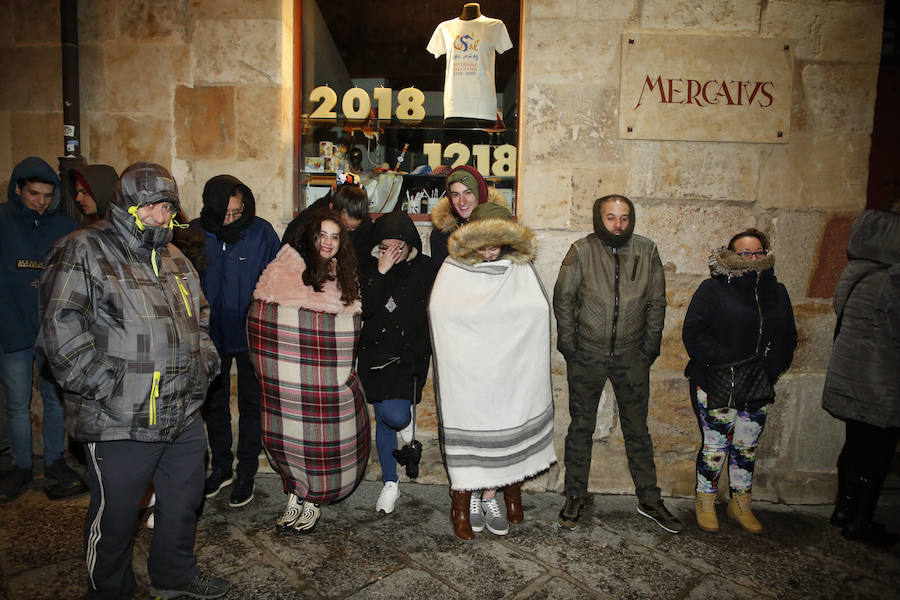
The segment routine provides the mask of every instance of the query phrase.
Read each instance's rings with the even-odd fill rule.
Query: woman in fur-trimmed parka
[[[702,445],[697,458],[695,511],[700,528],[707,531],[718,531],[715,503],[719,476],[727,457],[731,498],[726,512],[750,533],[761,533],[762,527],[750,510],[751,491],[756,448],[765,423],[768,407],[775,396],[750,403],[747,407],[707,409],[707,366],[727,364],[764,353],[764,366],[770,382],[774,384],[780,374],[790,366],[797,341],[797,336],[790,299],[784,285],[777,281],[774,274],[775,256],[770,252],[767,237],[759,230],[749,229],[735,235],[726,248],[714,249],[709,260],[711,278],[703,281],[691,300],[683,325],[683,341],[690,357],[685,373],[689,380],[691,400],[702,432]]]
[[[900,437],[900,291],[900,213],[868,210],[858,217],[852,226],[847,253],[851,263],[845,268],[835,292],[834,310],[843,316],[840,320],[826,377],[821,406],[846,424],[845,443],[838,459],[838,496],[831,524],[842,528],[843,537],[877,546],[890,546],[899,538],[872,521],[882,486]]]
[[[499,536],[508,533],[509,523],[522,523],[521,482],[547,468],[556,460],[553,444],[553,408],[550,378],[550,311],[548,299],[532,265],[537,250],[533,232],[515,222],[507,209],[489,202],[475,209],[468,224],[456,230],[449,239],[450,257],[443,263],[434,285],[429,306],[441,434],[452,499],[451,519],[457,536],[468,540],[484,528]],[[495,497],[496,489],[504,486],[505,516]]]

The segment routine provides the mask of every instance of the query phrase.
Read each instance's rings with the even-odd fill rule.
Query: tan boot
[[[758,534],[762,532],[762,526],[753,514],[750,508],[751,498],[751,494],[733,494],[727,506],[727,513],[729,517],[737,521],[742,528],[749,533]]]
[[[523,523],[524,517],[522,502],[521,491],[522,481],[509,485],[504,488],[504,499],[507,511],[507,519],[509,523],[516,524]]]
[[[455,534],[460,538],[464,540],[473,540],[475,536],[469,520],[469,507],[471,495],[471,491],[460,491],[450,489],[451,501],[451,519]]]
[[[696,492],[695,509],[697,522],[700,529],[710,532],[719,532],[719,524],[716,513],[715,507],[716,493],[710,493]]]

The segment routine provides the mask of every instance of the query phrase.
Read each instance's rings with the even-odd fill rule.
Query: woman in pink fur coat
[[[369,419],[364,395],[355,370],[355,347],[359,336],[361,305],[355,257],[348,233],[338,215],[326,209],[315,214],[300,233],[284,246],[262,274],[254,292],[247,325],[251,357],[260,383],[262,398],[262,440],[271,465],[281,475],[288,498],[287,508],[275,527],[281,531],[303,534],[312,532],[321,514],[320,505],[336,501],[350,494],[364,475],[370,447]]]

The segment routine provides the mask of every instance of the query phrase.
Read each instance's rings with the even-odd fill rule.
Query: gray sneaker
[[[471,528],[473,532],[480,532],[484,530],[485,526],[485,516],[482,510],[481,505],[480,493],[473,492],[470,499],[470,512],[469,517]]]
[[[495,497],[481,502],[484,513],[486,528],[492,533],[496,535],[506,535],[509,531],[509,524],[507,519],[501,510],[500,506]]]

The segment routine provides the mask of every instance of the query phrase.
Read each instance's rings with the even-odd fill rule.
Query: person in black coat
[[[709,261],[711,277],[702,282],[691,301],[683,325],[683,340],[690,359],[685,371],[689,381],[691,398],[702,434],[703,442],[697,458],[696,513],[699,527],[707,531],[718,531],[715,503],[719,476],[727,456],[731,497],[726,513],[750,533],[760,533],[763,528],[750,510],[751,491],[756,448],[766,420],[768,405],[774,401],[774,396],[754,400],[743,406],[708,408],[709,367],[728,364],[761,354],[768,382],[773,386],[778,377],[790,366],[798,339],[791,304],[786,288],[776,280],[774,273],[775,256],[770,252],[767,237],[759,230],[749,229],[734,235],[727,247],[713,251]]]
[[[376,420],[376,444],[384,485],[376,505],[376,511],[393,512],[399,494],[397,464],[392,452],[397,448],[396,431],[401,430],[401,437],[408,443],[412,438],[411,403],[420,401],[429,366],[431,351],[427,314],[427,304],[435,276],[435,271],[431,258],[423,254],[420,236],[410,217],[404,211],[384,214],[374,223],[372,255],[360,260],[361,285],[363,298],[363,321],[358,354],[358,371],[368,401],[373,403]]]
[[[331,209],[339,215],[342,224],[348,229],[358,264],[364,264],[372,246],[373,223],[368,214],[368,197],[365,189],[357,183],[344,183],[338,185],[324,196],[302,211],[289,223],[281,240],[282,246],[300,237],[304,225],[308,222],[312,214],[321,209]]]

